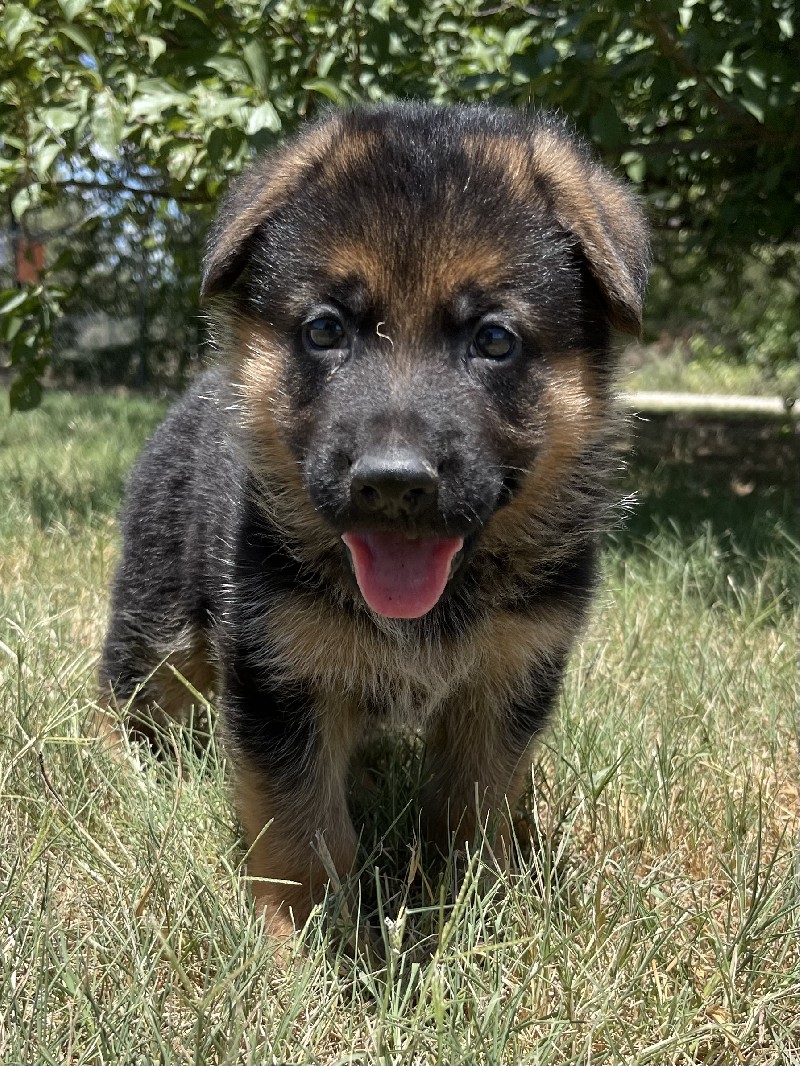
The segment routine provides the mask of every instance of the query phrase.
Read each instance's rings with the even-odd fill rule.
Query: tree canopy
[[[686,0],[603,0],[591,5],[545,0],[530,5],[482,0],[345,0],[336,4],[294,0],[29,0],[6,3],[0,18],[0,188],[4,195],[12,256],[34,235],[49,232],[47,269],[25,281],[11,271],[0,294],[0,333],[15,371],[12,406],[34,406],[49,356],[51,332],[63,308],[99,300],[100,277],[132,295],[149,261],[150,287],[180,287],[190,308],[199,269],[197,237],[207,226],[220,192],[254,152],[268,146],[325,105],[389,97],[423,97],[440,101],[490,99],[511,105],[559,108],[646,197],[666,270],[681,262],[712,264],[730,272],[752,248],[796,242],[800,54],[791,0]]]

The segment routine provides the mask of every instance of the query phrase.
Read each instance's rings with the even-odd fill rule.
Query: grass
[[[228,798],[224,753],[214,746],[201,755],[188,747],[174,763],[156,765],[140,751],[112,764],[85,734],[105,616],[106,588],[116,553],[114,517],[128,464],[163,408],[142,400],[54,396],[32,415],[14,416],[0,430],[0,1056],[3,1061],[94,1063],[113,1061],[678,1062],[790,1062],[800,1057],[800,899],[796,850],[799,799],[795,726],[798,545],[790,524],[797,499],[757,490],[739,499],[717,483],[696,496],[675,485],[675,499],[650,493],[654,471],[635,473],[646,494],[632,523],[608,545],[606,585],[588,634],[571,665],[559,714],[537,752],[527,810],[538,842],[513,874],[490,878],[488,856],[477,853],[467,871],[442,877],[420,866],[409,804],[419,760],[411,741],[384,747],[378,796],[357,797],[364,828],[360,871],[311,921],[301,942],[277,952],[252,913],[241,876],[243,855]],[[360,924],[360,948],[350,952],[341,934],[349,916]]]
[[[656,343],[651,345],[629,345],[625,350],[623,359],[624,375],[622,383],[626,389],[633,391],[654,391],[681,392],[705,395],[728,395],[797,397],[800,392],[800,370],[796,361],[787,361],[784,365],[773,368],[752,362],[739,362],[723,349],[712,349],[706,344],[700,353],[693,352],[691,346],[676,341]]]

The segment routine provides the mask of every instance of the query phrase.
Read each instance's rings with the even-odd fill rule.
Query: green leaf
[[[267,57],[261,42],[252,39],[244,48],[243,55],[252,77],[252,84],[258,89],[260,93],[266,96],[270,90],[268,71]]]
[[[8,5],[0,25],[2,33],[9,50],[13,51],[17,46],[22,36],[35,30],[41,25],[41,20],[34,15],[29,9],[21,4],[13,3]]]
[[[338,57],[337,53],[333,51],[329,51],[322,54],[319,58],[317,65],[317,71],[318,77],[323,78],[327,76]]]
[[[753,100],[742,98],[741,102],[744,109],[756,119],[759,123],[763,124],[764,120],[764,108]]]
[[[22,316],[9,315],[4,312],[0,318],[0,335],[7,344],[13,341],[25,324],[26,319]]]
[[[65,16],[69,21],[73,20],[87,8],[89,0],[59,0],[59,4]]]
[[[279,132],[281,128],[281,120],[276,110],[272,104],[267,102],[253,109],[250,113],[247,122],[246,131],[249,135],[253,135],[263,129],[266,129],[272,132]]]
[[[749,80],[759,88],[763,90],[766,89],[766,77],[764,71],[754,68],[749,68],[746,73]]]
[[[638,183],[642,181],[646,172],[646,165],[643,156],[637,152],[625,152],[621,157],[621,162],[624,167],[629,178],[633,182]]]
[[[97,97],[91,120],[91,129],[95,142],[96,154],[101,158],[112,160],[117,158],[119,142],[121,138],[124,122],[123,113],[110,91],[105,91]]]
[[[209,24],[209,20],[203,11],[196,5],[191,3],[186,0],[175,0],[175,5],[179,8],[190,14],[201,22],[207,27]]]
[[[13,198],[11,204],[12,213],[15,219],[20,220],[29,209],[38,205],[41,200],[42,189],[40,183],[31,183],[26,186],[17,193]]]
[[[515,27],[511,29],[506,33],[502,48],[505,55],[510,56],[517,54],[528,41],[530,34],[530,23],[525,23],[520,26]]]
[[[131,118],[148,118],[157,123],[163,121],[165,111],[172,107],[184,105],[188,102],[189,98],[187,94],[174,88],[166,80],[153,78],[144,80],[139,84],[139,92],[132,103],[130,109]]]
[[[196,100],[196,110],[199,117],[205,122],[213,121],[224,118],[233,118],[234,121],[238,121],[250,102],[246,97],[234,96],[218,91],[210,91],[204,88],[198,92]]]
[[[21,290],[7,290],[2,294],[0,294],[0,315],[4,316],[23,304],[29,299],[30,291],[26,288]]]
[[[791,39],[794,37],[794,28],[791,16],[787,13],[783,13],[777,18],[778,25],[784,38]]]
[[[9,392],[10,410],[23,412],[36,408],[40,404],[42,396],[42,387],[40,383],[35,377],[26,374],[18,377],[12,382]]]
[[[71,40],[85,53],[96,59],[95,52],[93,43],[87,34],[77,26],[66,24],[60,27],[61,34]]]
[[[50,107],[39,112],[39,116],[44,124],[52,131],[57,134],[61,134],[75,127],[80,119],[80,112],[69,107]]]
[[[250,80],[250,75],[246,64],[240,59],[225,55],[218,55],[204,62],[206,66],[216,71],[227,81],[248,84]]]
[[[60,153],[62,149],[58,142],[52,141],[47,141],[35,154],[33,158],[33,165],[38,177],[42,180],[46,180],[53,163]]]
[[[150,62],[153,63],[166,51],[166,43],[162,38],[151,35],[145,35],[140,39],[147,44]]]
[[[305,91],[315,92],[329,99],[336,104],[340,106],[344,106],[349,102],[348,98],[339,85],[325,78],[317,78],[303,82],[302,87]]]
[[[3,131],[3,138],[5,145],[14,148],[16,152],[24,155],[26,148],[26,139],[14,135],[14,134],[9,128]]]
[[[196,148],[192,145],[183,145],[170,153],[168,161],[168,169],[171,176],[177,181],[181,182],[185,178],[193,163],[197,153]]]

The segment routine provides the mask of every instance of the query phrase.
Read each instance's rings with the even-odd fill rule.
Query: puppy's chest
[[[356,692],[360,708],[371,724],[406,729],[416,729],[424,727],[437,711],[475,684],[474,671],[457,657],[421,653],[406,650],[404,654],[390,648],[385,655],[383,669],[363,677],[360,693]]]
[[[387,622],[379,628],[368,618],[347,616],[330,609],[295,601],[275,606],[263,621],[263,642],[268,651],[272,675],[287,681],[300,681],[310,686],[322,700],[346,698],[377,722],[414,728],[425,723],[444,703],[474,683],[478,668],[478,657],[472,638],[453,641],[420,638],[408,625]]]

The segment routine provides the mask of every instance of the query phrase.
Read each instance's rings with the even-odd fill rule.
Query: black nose
[[[391,518],[403,517],[418,518],[434,507],[437,498],[438,477],[432,466],[420,455],[413,450],[404,448],[369,452],[358,459],[353,466],[350,491],[353,504],[361,513],[380,515]]]

